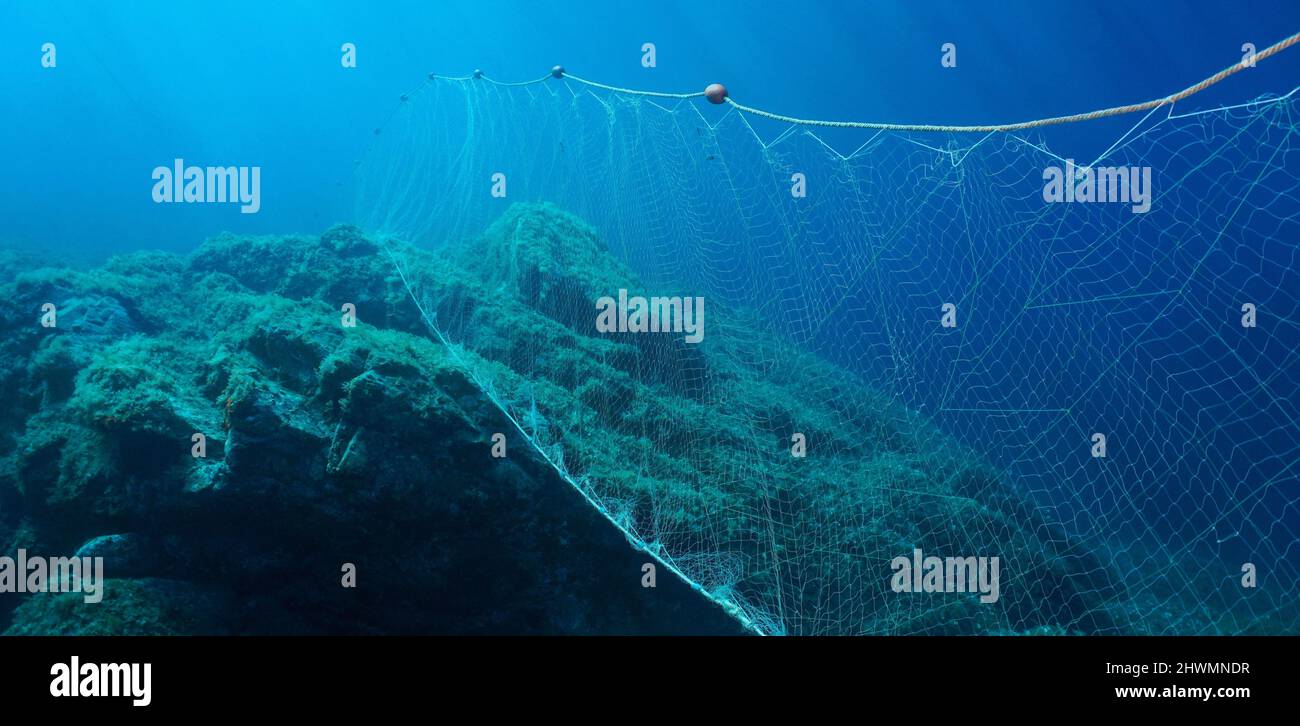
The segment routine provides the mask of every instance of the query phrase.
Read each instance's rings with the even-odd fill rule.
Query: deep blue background
[[[1,242],[52,249],[108,251],[140,247],[187,248],[222,230],[315,233],[348,216],[347,188],[338,185],[401,94],[430,73],[462,74],[479,67],[503,81],[538,77],[558,61],[581,77],[641,88],[683,92],[722,80],[740,101],[787,114],[831,118],[956,123],[1006,121],[1087,110],[1160,96],[1190,84],[1239,59],[1244,41],[1263,47],[1300,28],[1300,4],[1290,0],[1211,2],[809,2],[657,0],[653,2],[264,2],[237,0],[219,3],[21,1],[0,3],[0,162]],[[247,216],[226,205],[157,205],[150,202],[151,169],[178,156],[198,165],[259,165],[263,170],[261,213]],[[1300,52],[1270,60],[1199,97],[1191,108],[1238,102],[1265,92],[1287,92],[1300,77]],[[1080,159],[1105,147],[1128,122],[1116,121],[1063,131]],[[358,45],[358,69],[342,69],[339,48],[346,41]],[[58,69],[40,67],[40,45],[48,41],[58,45]],[[947,41],[958,45],[958,68],[940,67],[940,46]],[[643,42],[657,44],[658,68],[640,67]],[[850,151],[862,137],[831,133],[826,138]]]
[[[719,80],[743,103],[798,117],[929,123],[991,123],[1071,113],[1165,96],[1240,60],[1246,41],[1262,48],[1300,29],[1300,2],[1285,0],[1198,2],[781,2],[748,0],[369,2],[82,2],[0,3],[0,241],[55,253],[100,253],[152,247],[186,250],[222,230],[314,234],[349,217],[354,206],[345,180],[402,93],[423,83],[428,72],[462,76],[479,67],[498,80],[536,79],[558,62],[585,79],[650,90],[694,91]],[[1216,165],[1174,200],[1102,250],[1109,268],[1072,264],[1095,246],[1107,209],[1058,209],[996,273],[998,285],[976,285],[969,276],[998,254],[961,255],[978,243],[1000,252],[998,236],[968,239],[961,225],[918,219],[914,260],[901,253],[887,313],[827,319],[818,351],[862,373],[876,386],[981,450],[1088,534],[1144,537],[1151,550],[1123,549],[1124,564],[1154,583],[1176,555],[1213,555],[1203,574],[1226,585],[1185,599],[1237,598],[1235,567],[1260,556],[1282,596],[1294,596],[1300,510],[1295,485],[1297,347],[1295,333],[1294,194],[1289,198],[1294,156],[1274,160],[1253,129]],[[151,203],[151,170],[178,157],[197,165],[262,166],[262,212],[241,216],[236,205],[162,205]],[[1022,314],[1016,275],[1041,269],[1067,280],[1041,301],[1060,302],[1113,292],[1149,292],[1194,281],[1171,310],[1164,301]],[[1285,94],[1300,83],[1299,47],[1179,105],[1180,111],[1239,103],[1265,93]],[[1091,160],[1137,119],[1125,118],[1044,130],[1054,152]],[[880,371],[896,360],[869,347],[876,317],[906,332],[912,369]],[[960,295],[968,326],[958,341],[933,335],[937,290]],[[1069,417],[943,413],[940,406],[1078,406]],[[1112,432],[1116,473],[1097,472],[1081,443],[1097,428]],[[1260,301],[1271,318],[1249,338],[1236,323],[1242,299]],[[1174,178],[1204,160],[1193,152],[1142,158]],[[1273,171],[1239,218],[1224,219],[1258,167]],[[861,145],[867,133],[818,133],[845,153]],[[340,45],[357,44],[359,68],[340,67]],[[41,68],[40,46],[58,44],[58,68]],[[957,44],[958,68],[940,66],[940,45]],[[861,293],[841,310],[872,311],[878,300]],[[644,42],[657,44],[658,68],[639,65]],[[754,121],[759,134],[776,137],[782,126]],[[1058,233],[1052,220],[1088,221]],[[940,212],[964,209],[958,197]],[[837,247],[827,259],[851,258]],[[776,277],[765,267],[753,279]]]

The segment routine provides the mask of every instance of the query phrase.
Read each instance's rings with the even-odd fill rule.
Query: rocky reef
[[[142,252],[94,268],[38,268],[15,255],[0,256],[0,468],[0,550],[105,557],[104,602],[87,605],[75,594],[0,595],[0,629],[11,633],[742,633],[745,629],[714,602],[736,602],[775,632],[1115,632],[1124,595],[1105,566],[933,425],[877,396],[858,379],[768,335],[741,310],[710,310],[708,340],[696,348],[654,336],[601,336],[592,329],[595,298],[640,284],[582,221],[547,205],[515,205],[479,239],[433,251],[372,239],[345,225],[315,237],[217,237],[188,256]],[[936,603],[889,592],[889,559],[914,551],[1002,557],[1002,598],[987,607],[970,593]],[[616,521],[691,575],[699,590],[660,570],[655,589],[641,587],[646,553],[635,550]],[[809,457],[790,457],[792,431],[808,437]],[[510,455],[492,457],[493,433],[506,432]],[[455,343],[454,351],[430,333],[430,316]],[[39,324],[45,303],[55,305],[57,326]],[[340,584],[347,563],[356,567],[356,588]]]

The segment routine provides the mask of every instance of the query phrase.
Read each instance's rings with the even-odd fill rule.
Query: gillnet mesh
[[[1300,374],[1300,165],[1290,96],[1200,113],[1154,113],[1108,151],[1104,165],[1152,168],[1152,207],[1140,215],[1124,204],[1047,204],[1043,198],[1044,168],[1064,162],[1037,139],[1010,134],[969,137],[863,132],[862,146],[847,156],[796,126],[764,141],[735,109],[625,95],[559,80],[517,86],[437,78],[409,96],[378,135],[354,174],[358,219],[368,230],[435,247],[447,258],[446,272],[406,279],[430,325],[518,426],[511,434],[539,452],[633,542],[757,632],[782,634],[1009,632],[1162,633],[1295,632],[1297,624]],[[898,593],[891,588],[892,561],[920,549],[927,556],[999,556],[1000,597],[988,604],[975,593]],[[627,294],[704,298],[704,338],[694,345],[677,335],[598,332],[596,299]],[[1247,563],[1258,571],[1258,587],[1242,586]],[[1246,303],[1258,312],[1255,328],[1241,325]],[[955,327],[941,325],[945,303],[955,307]],[[796,173],[806,181],[806,196],[791,194]],[[1097,433],[1105,435],[1106,456],[1094,456]],[[793,455],[797,434],[806,442],[806,456]]]

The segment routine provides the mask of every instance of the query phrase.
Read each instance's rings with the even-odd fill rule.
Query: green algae
[[[704,624],[725,632],[721,612],[685,591],[670,606],[647,604],[636,567],[623,580],[616,562],[645,560],[579,499],[552,500],[565,486],[516,434],[506,462],[487,456],[492,433],[513,430],[500,409],[518,413],[532,440],[626,527],[653,522],[641,544],[688,569],[714,596],[765,611],[778,600],[787,611],[764,613],[778,632],[963,633],[1115,629],[1112,613],[1123,593],[1094,555],[1047,520],[979,458],[849,374],[764,332],[745,310],[713,310],[707,343],[696,350],[632,336],[601,337],[591,332],[595,297],[641,284],[582,221],[548,205],[515,205],[480,238],[432,252],[338,226],[318,238],[222,235],[187,257],[148,252],[120,257],[97,269],[32,271],[0,275],[6,341],[0,349],[0,388],[20,404],[1,416],[0,545],[31,543],[70,550],[96,534],[146,531],[162,553],[151,577],[114,581],[129,594],[178,578],[212,596],[182,599],[200,615],[180,621],[141,598],[124,600],[139,616],[74,614],[34,597],[13,614],[12,632],[434,631],[439,632],[673,632]],[[888,558],[912,550],[998,554],[1010,565],[1001,603],[985,607],[969,596],[920,605],[888,590]],[[360,554],[379,594],[340,601],[336,566]],[[391,260],[397,259],[457,346],[453,352],[434,339]],[[203,604],[257,592],[262,608],[222,619]],[[43,301],[71,304],[56,331],[34,327],[35,312]],[[791,431],[805,433],[816,455],[800,460],[788,455]],[[190,455],[195,433],[207,438],[207,458]],[[355,305],[356,327],[341,324],[343,304]],[[428,611],[405,620],[390,610],[403,605]]]

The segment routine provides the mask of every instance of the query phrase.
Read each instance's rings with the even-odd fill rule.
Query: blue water
[[[167,2],[19,1],[0,5],[0,115],[4,120],[0,205],[6,241],[60,249],[189,248],[216,232],[317,232],[347,215],[348,191],[339,185],[396,98],[433,72],[460,75],[479,67],[502,80],[535,78],[560,62],[575,74],[619,86],[689,92],[719,80],[742,102],[796,116],[952,123],[1010,121],[1156,98],[1198,80],[1237,58],[1245,41],[1262,48],[1300,26],[1300,4],[1286,0],[1254,2],[1045,3],[1023,0],[994,3],[928,2],[513,2],[497,0],[373,3],[234,1],[208,8]],[[152,204],[149,170],[178,156],[195,162],[262,166],[264,207],[257,215],[240,215],[235,208]],[[1205,107],[1289,90],[1300,75],[1300,56],[1284,54],[1197,99]],[[1049,132],[1080,149],[1104,149],[1129,123],[1121,120]],[[342,69],[339,48],[346,41],[358,45],[358,68]],[[58,69],[41,68],[40,47],[45,41],[57,44]],[[940,45],[957,44],[957,68],[940,67]],[[656,43],[658,67],[641,68],[641,44]],[[829,133],[847,152],[862,142],[858,135]]]
[[[1300,28],[1300,4],[1290,0],[1247,2],[1046,3],[1024,0],[997,2],[503,2],[234,2],[208,8],[165,2],[15,2],[0,6],[1,243],[74,258],[147,248],[188,251],[218,232],[318,234],[336,222],[355,222],[349,176],[402,95],[425,82],[427,74],[464,75],[477,68],[502,81],[537,79],[558,62],[575,75],[617,86],[683,93],[721,81],[741,103],[797,117],[952,124],[1013,122],[1142,101],[1175,92],[1240,59],[1244,42],[1263,48]],[[802,343],[875,383],[879,389],[982,452],[1061,522],[1085,521],[1087,533],[1174,543],[1185,557],[1232,564],[1264,555],[1288,577],[1297,572],[1297,380],[1295,239],[1272,239],[1261,258],[1219,256],[1216,237],[1226,230],[1235,254],[1296,224],[1295,153],[1280,160],[1250,150],[1247,135],[1221,173],[1228,183],[1181,189],[1179,199],[1202,202],[1127,228],[1135,257],[1106,252],[1107,271],[1090,270],[1085,250],[1104,223],[1052,237],[1048,226],[1003,256],[996,244],[975,255],[957,223],[898,264],[895,275],[915,264],[919,291],[959,290],[972,315],[963,342],[923,336],[906,371],[874,346],[888,337],[857,312],[879,303],[869,290],[849,290],[842,310]],[[261,212],[241,215],[236,205],[153,204],[151,170],[176,158],[198,165],[261,167]],[[1290,92],[1300,80],[1300,47],[1263,62],[1179,106],[1182,112]],[[1026,317],[1019,305],[1174,288],[1201,266],[1216,273],[1172,309],[1159,296],[1091,317],[1072,306]],[[1127,117],[1034,131],[1048,147],[1077,159],[1093,159],[1137,121]],[[1142,161],[1174,179],[1203,160],[1174,148],[1136,147]],[[1261,301],[1275,321],[1268,334],[1242,337],[1234,312],[1242,299]],[[1081,442],[1100,427],[1111,434],[1118,472],[1094,470]],[[999,221],[1009,226],[1040,208],[1032,189],[1017,191]],[[1256,167],[1275,170],[1239,219],[1232,208]],[[818,137],[846,155],[870,137],[862,131],[827,130]],[[901,324],[926,326],[938,301],[922,297]],[[958,219],[980,201],[957,200],[939,210]],[[759,137],[776,138],[786,126],[754,118]],[[340,45],[356,44],[357,69],[340,67]],[[58,68],[41,67],[41,45],[56,43]],[[1079,267],[1087,272],[1056,288],[1037,285]],[[898,278],[892,313],[911,301],[905,279]],[[748,270],[735,278],[801,274],[794,269]],[[657,68],[641,67],[642,43],[656,45]],[[1044,408],[990,416],[960,408]],[[957,46],[957,68],[943,68],[940,47]],[[1127,560],[1117,568],[1150,571],[1160,567]],[[1231,581],[1232,567],[1206,577]],[[1134,513],[1124,521],[1107,522],[1112,512]],[[1051,411],[1072,404],[1067,418]]]

